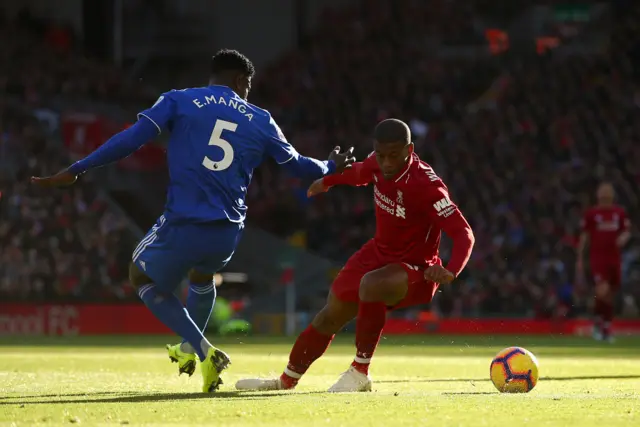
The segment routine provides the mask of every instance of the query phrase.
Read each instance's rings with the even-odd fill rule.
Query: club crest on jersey
[[[401,190],[397,190],[397,195],[396,202],[400,204],[403,204],[403,194]]]

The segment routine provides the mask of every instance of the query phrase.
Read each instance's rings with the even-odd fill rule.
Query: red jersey
[[[590,258],[620,258],[620,249],[617,243],[617,239],[621,233],[629,230],[630,226],[630,221],[627,216],[625,209],[617,205],[610,206],[595,206],[587,210],[584,215],[581,224],[582,231],[588,234],[590,238]]]
[[[376,231],[374,239],[378,251],[383,257],[416,265],[432,265],[438,263],[439,247],[442,230],[453,239],[454,246],[451,258],[446,268],[457,276],[467,263],[474,243],[474,238],[470,226],[456,205],[450,200],[447,187],[426,162],[421,161],[415,153],[411,156],[406,167],[392,179],[385,180],[373,153],[362,162],[355,163],[343,173],[326,176],[323,182],[328,187],[341,184],[363,186],[373,182],[376,220]]]

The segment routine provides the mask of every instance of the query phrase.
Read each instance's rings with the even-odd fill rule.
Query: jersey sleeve
[[[175,115],[176,103],[173,94],[174,90],[161,95],[152,107],[151,107],[137,114],[138,120],[142,120],[146,119],[152,122],[157,129],[159,135],[164,130],[168,130]]]
[[[580,224],[580,228],[581,232],[585,233],[589,233],[592,231],[593,227],[593,216],[590,210],[586,210],[588,211],[585,211],[581,219]]]
[[[433,224],[437,226],[447,234],[453,240],[453,246],[451,256],[446,268],[457,277],[466,265],[470,257],[475,241],[471,227],[455,203],[451,201],[447,189],[442,187],[430,187],[423,192],[424,196],[423,202],[427,204],[427,209],[428,215]]]
[[[269,123],[263,136],[266,140],[266,153],[287,170],[296,177],[315,180],[332,173],[336,170],[334,161],[321,161],[317,159],[300,155],[294,147],[288,142],[274,119],[270,117]]]
[[[329,187],[337,185],[366,186],[373,180],[373,174],[376,163],[375,156],[374,158],[371,153],[363,162],[357,162],[352,164],[351,168],[344,170],[342,173],[325,176],[323,179],[325,186]]]
[[[621,209],[621,232],[625,232],[629,231],[631,227],[631,223],[630,218],[629,218],[625,209]]]
[[[297,153],[294,147],[286,139],[280,128],[271,116],[269,123],[265,128],[266,138],[266,151],[270,157],[271,157],[279,164],[283,164],[293,160]]]

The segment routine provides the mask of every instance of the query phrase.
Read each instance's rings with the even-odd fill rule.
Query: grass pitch
[[[327,354],[313,366],[295,391],[267,392],[236,392],[232,386],[241,377],[279,375],[286,362],[292,339],[247,337],[213,341],[230,354],[234,363],[224,375],[225,383],[217,394],[201,395],[199,371],[191,378],[177,376],[177,366],[169,362],[162,344],[174,341],[166,337],[130,337],[51,339],[0,339],[0,425],[62,424],[111,425],[164,424],[234,426],[278,425],[283,426],[331,425],[336,426],[493,426],[521,424],[536,426],[640,426],[640,338],[623,338],[613,345],[597,345],[588,339],[572,338],[407,337],[383,339],[371,369],[375,392],[355,394],[329,394],[325,391],[349,365],[354,353],[351,336],[344,336],[336,340]],[[498,393],[488,379],[490,361],[498,350],[511,345],[523,346],[536,354],[540,363],[540,382],[531,393],[524,395],[503,395]]]

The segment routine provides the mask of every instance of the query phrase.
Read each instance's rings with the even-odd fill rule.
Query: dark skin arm
[[[65,169],[52,176],[46,177],[31,177],[30,182],[41,187],[46,188],[67,187],[73,185],[77,180],[77,176]]]
[[[72,185],[77,181],[78,177],[70,172],[66,168],[56,174],[48,177],[31,177],[30,182],[41,187],[46,188],[67,187]],[[355,157],[353,155],[353,146],[344,152],[340,153],[340,146],[336,146],[327,159],[335,162],[336,172],[339,173],[350,168],[355,161]]]

